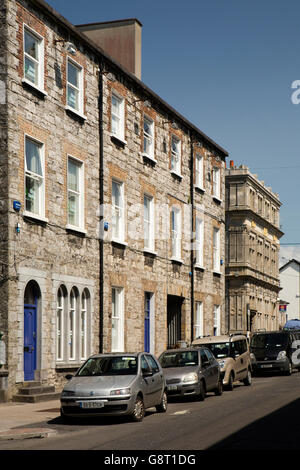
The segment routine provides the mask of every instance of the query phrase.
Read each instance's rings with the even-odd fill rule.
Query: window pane
[[[38,180],[27,175],[26,176],[25,198],[26,200],[26,210],[33,213],[38,214],[39,214],[40,204],[40,199],[39,194],[40,184],[39,180]]]
[[[112,113],[117,116],[120,116],[120,100],[114,95],[112,95],[112,102],[111,100],[112,106]]]
[[[35,59],[38,60],[38,45],[39,41],[32,35],[27,31],[25,31],[25,52]]]
[[[79,192],[79,167],[77,163],[76,164],[74,160],[69,159],[68,162],[68,189]]]
[[[79,88],[79,71],[77,67],[72,64],[73,63],[68,62],[68,82],[72,84],[74,87]]]
[[[26,57],[25,58],[25,78],[35,84],[38,84],[38,63],[31,60],[30,58]]]
[[[152,124],[149,120],[145,118],[144,121],[144,132],[145,132],[150,136],[152,137]]]
[[[40,154],[40,146],[29,139],[26,139],[26,144],[25,142],[26,148],[25,147],[26,159],[26,170],[30,171],[38,175],[42,176],[42,168]]]
[[[123,348],[123,339],[122,334],[123,336],[122,325],[122,314],[123,316],[122,307],[122,303],[121,298],[122,294],[122,290],[118,288],[113,288],[112,291],[112,330],[111,332],[112,336],[111,343],[111,348],[112,352],[117,351],[121,351]]]
[[[70,86],[68,86],[67,93],[67,105],[77,110],[79,110],[79,92]]]
[[[76,226],[79,226],[79,195],[71,192],[68,195],[68,220],[69,224]]]

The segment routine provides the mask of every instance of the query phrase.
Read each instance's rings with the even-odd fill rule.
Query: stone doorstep
[[[18,390],[18,393],[21,395],[33,395],[47,393],[51,393],[55,392],[55,387],[53,386],[36,386],[34,387],[23,387]]]
[[[16,402],[35,403],[52,400],[59,399],[61,394],[60,392],[53,392],[51,393],[31,394],[25,395],[21,395],[21,394],[13,396],[13,401]]]

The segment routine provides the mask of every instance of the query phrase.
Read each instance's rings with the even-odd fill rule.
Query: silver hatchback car
[[[217,395],[221,395],[223,390],[219,364],[209,349],[202,347],[189,349],[177,349],[165,351],[159,358],[162,367],[166,378],[167,390],[168,396],[193,396],[197,397],[201,400],[205,400],[206,392],[213,391]]]
[[[135,421],[142,421],[145,414],[145,409],[155,406],[158,412],[165,412],[167,408],[167,402],[166,385],[163,371],[159,363],[153,355],[144,352],[142,353],[116,353],[95,355],[89,358],[80,368],[74,376],[66,376],[69,381],[65,386],[61,395],[61,416],[65,422],[69,417],[78,417],[118,415],[129,415]]]

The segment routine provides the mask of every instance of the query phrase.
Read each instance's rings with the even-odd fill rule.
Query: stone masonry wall
[[[41,381],[56,382],[60,376],[58,365],[55,360],[56,320],[56,298],[59,285],[69,279],[70,288],[80,281],[82,286],[88,287],[92,296],[89,354],[99,350],[99,242],[98,238],[99,188],[98,78],[97,65],[94,58],[78,43],[76,55],[71,57],[84,67],[85,94],[84,110],[86,121],[66,111],[66,52],[61,41],[54,44],[54,40],[69,39],[62,35],[57,25],[41,12],[33,10],[30,2],[23,1],[15,2],[10,1],[8,31],[10,39],[9,46],[8,94],[9,162],[9,201],[16,199],[22,203],[22,209],[20,214],[10,212],[9,220],[11,276],[18,275],[20,279],[9,282],[9,320],[10,338],[8,356],[11,383],[22,381],[23,361],[23,308],[22,301],[27,281],[34,279],[43,287],[39,337],[38,365]],[[26,134],[44,144],[45,166],[45,222],[22,216],[25,204],[24,187],[24,140]],[[43,36],[45,49],[44,64],[45,71],[44,88],[47,95],[43,96],[33,88],[23,84],[23,22]],[[67,229],[67,160],[69,154],[82,162],[84,169],[84,222],[85,234]],[[20,223],[20,233],[16,234],[15,225]],[[71,364],[65,364],[64,370]]]
[[[7,51],[8,38],[7,33],[7,2],[3,0],[0,4],[0,301],[1,305],[0,314],[0,329],[4,334],[3,340],[7,349],[8,337],[8,313],[7,300],[8,278],[8,259],[7,255],[8,251],[8,235],[7,231],[8,223],[8,205],[7,194],[8,190],[7,171],[7,161],[8,157],[7,150],[7,67],[8,60]]]

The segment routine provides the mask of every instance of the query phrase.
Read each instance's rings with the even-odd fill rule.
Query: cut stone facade
[[[281,204],[278,196],[244,166],[235,167],[232,161],[230,168],[226,169],[226,297],[226,323],[229,332],[240,331],[245,333],[260,330],[276,330],[282,327],[278,304],[280,288],[279,283],[279,239],[283,234],[280,229],[279,220],[279,212]]]
[[[8,388],[10,399],[21,382],[31,380],[29,368],[33,371],[33,379],[61,388],[66,371],[75,371],[85,358],[94,353],[111,351],[120,344],[123,351],[144,350],[147,335],[147,347],[156,355],[179,342],[189,342],[198,334],[222,333],[226,331],[224,298],[225,288],[224,268],[225,248],[225,159],[227,153],[143,84],[100,50],[42,0],[6,0],[0,12],[0,83],[5,82],[6,98],[0,102],[1,159],[1,205],[0,209],[1,231],[0,250],[2,271],[0,328],[3,332],[7,352]],[[43,51],[41,68],[43,79],[38,86],[25,79],[24,30],[38,39]],[[152,201],[155,215],[153,249],[145,248],[144,229],[144,195]],[[72,109],[67,91],[71,78],[68,59],[79,72],[81,81],[81,110]],[[124,102],[124,138],[116,136],[112,127],[112,97],[114,93]],[[113,233],[118,215],[112,209],[116,188],[123,194],[121,211],[124,223],[124,239],[113,240]],[[144,154],[144,114],[152,121],[154,153],[152,158]],[[201,218],[203,230],[199,243],[203,253],[202,265],[196,264],[195,240],[196,217]],[[193,175],[197,153],[203,157],[203,181],[200,189]],[[180,144],[181,166],[173,172],[172,136]],[[179,241],[175,239],[171,207],[181,214]],[[32,346],[27,343],[28,315],[36,317]],[[79,222],[69,222],[74,200],[78,201]],[[215,174],[219,175],[220,192],[214,197]],[[174,259],[172,248],[172,243],[178,242],[180,256]],[[34,212],[31,205],[38,193],[40,209]],[[29,168],[39,153],[40,169]],[[66,51],[66,44],[71,41],[75,48],[72,53]],[[32,348],[35,360],[29,364],[28,352]],[[79,187],[74,191],[74,167]],[[29,160],[29,143],[35,149]],[[21,211],[13,205],[14,201],[21,203]]]

